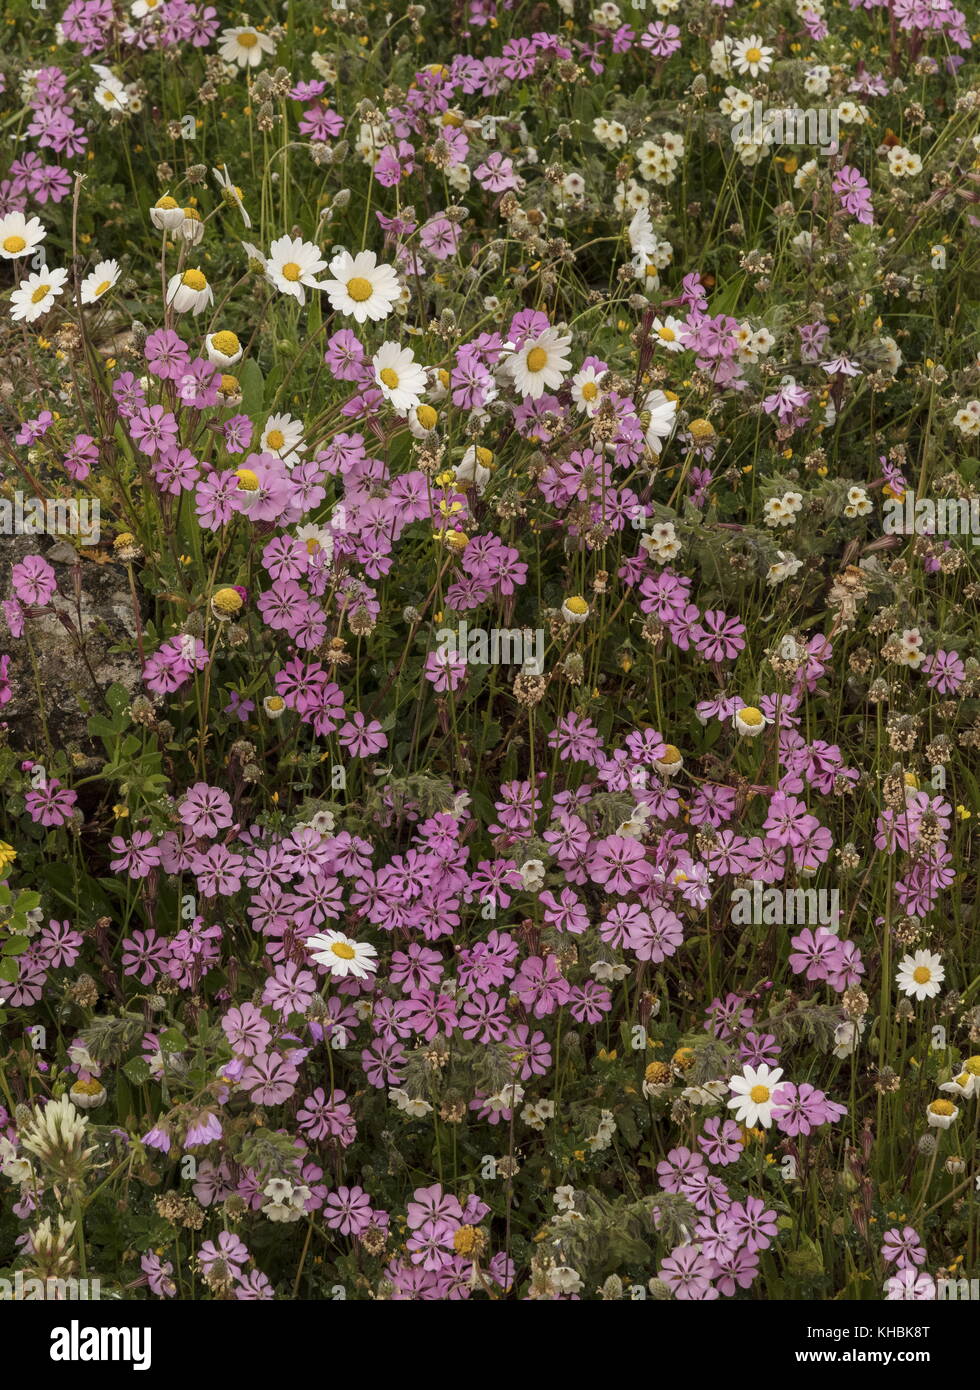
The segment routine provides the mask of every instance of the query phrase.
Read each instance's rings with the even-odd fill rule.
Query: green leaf
[[[188,1047],[187,1041],[178,1029],[172,1028],[161,1034],[159,1039],[161,1050],[168,1053],[177,1053],[185,1051]]]
[[[134,1057],[124,1064],[122,1069],[126,1077],[135,1085],[143,1085],[150,1079],[151,1073],[149,1065],[143,1057]]]

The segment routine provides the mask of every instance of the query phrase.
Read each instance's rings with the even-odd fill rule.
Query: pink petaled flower
[[[640,40],[641,46],[649,50],[655,57],[666,58],[681,49],[680,29],[675,25],[658,21],[648,25]]]
[[[712,1301],[719,1297],[719,1292],[711,1282],[715,1271],[714,1263],[695,1246],[686,1245],[677,1247],[664,1260],[656,1276],[670,1288],[675,1298],[679,1300]]]
[[[705,1122],[703,1133],[698,1136],[697,1143],[709,1162],[723,1166],[728,1166],[738,1161],[743,1152],[740,1127],[733,1121],[713,1116]]]
[[[954,694],[960,687],[965,677],[965,667],[957,652],[938,649],[934,654],[925,658],[921,668],[929,677],[927,684],[929,688],[937,690],[940,695]]]
[[[161,405],[157,404],[139,410],[129,422],[129,433],[138,449],[147,456],[158,454],[166,455],[176,446],[178,434],[178,425],[175,416]]]
[[[709,610],[703,614],[702,620],[693,630],[696,646],[701,656],[708,661],[717,662],[734,659],[745,646],[744,638],[745,626],[738,618],[728,618],[726,614],[719,610]]]
[[[359,1186],[349,1187],[343,1186],[328,1194],[324,1207],[323,1217],[326,1225],[344,1235],[360,1236],[371,1223],[374,1213],[369,1195]]]
[[[635,839],[626,836],[612,835],[598,842],[588,862],[588,868],[592,879],[609,893],[625,894],[648,882],[652,874],[643,845]]]
[[[216,1262],[221,1261],[227,1265],[231,1273],[236,1276],[240,1273],[242,1267],[249,1258],[249,1253],[247,1248],[238,1236],[231,1232],[223,1231],[218,1236],[216,1241],[207,1240],[200,1248],[197,1257],[203,1271],[207,1273]]]
[[[27,793],[25,800],[25,807],[34,822],[48,827],[62,826],[70,820],[77,800],[77,792],[63,787],[57,779],[52,779],[44,785]]]
[[[436,692],[442,693],[448,690],[455,691],[463,681],[467,668],[465,659],[448,652],[431,652],[427,655],[424,671],[426,679],[431,682]]]
[[[233,824],[232,804],[228,794],[220,788],[210,786],[204,782],[197,782],[189,789],[179,806],[179,813],[182,823],[190,829],[193,834],[202,837],[215,837],[221,829],[226,829]]]
[[[253,1102],[259,1105],[280,1105],[293,1094],[299,1074],[296,1065],[278,1052],[257,1054],[241,1076],[241,1086],[248,1091]]]
[[[136,831],[128,842],[121,836],[115,836],[110,841],[110,848],[117,857],[110,861],[110,867],[115,871],[125,870],[132,879],[143,879],[160,864],[160,851],[154,843],[152,834],[148,831]]]
[[[922,1265],[926,1258],[926,1250],[920,1243],[920,1237],[914,1228],[908,1225],[901,1229],[896,1227],[888,1230],[882,1238],[881,1256],[887,1262],[894,1262],[898,1270],[910,1269]]]
[[[846,1113],[846,1107],[829,1101],[824,1092],[805,1082],[798,1086],[792,1083],[781,1083],[773,1094],[773,1114],[777,1127],[784,1133],[792,1137],[810,1134],[812,1130],[837,1119]]]
[[[46,606],[55,592],[57,583],[55,571],[48,561],[39,555],[30,555],[13,566],[11,572],[11,582],[16,598],[26,605]]]
[[[233,1007],[222,1017],[221,1026],[230,1045],[238,1056],[250,1057],[265,1050],[271,1040],[272,1033],[270,1024],[253,1004],[246,1002],[239,1007]]]
[[[672,1193],[680,1192],[686,1179],[698,1172],[706,1170],[705,1160],[701,1155],[693,1152],[685,1147],[681,1146],[669,1151],[666,1159],[657,1164],[657,1177],[663,1190]]]
[[[198,1114],[187,1130],[184,1141],[184,1148],[191,1148],[205,1145],[221,1139],[223,1131],[221,1123],[213,1112],[208,1111]]]
[[[494,151],[474,171],[474,176],[480,184],[490,192],[499,193],[519,187],[520,180],[514,171],[513,162],[499,151]]]
[[[350,753],[352,757],[367,757],[379,752],[388,745],[388,740],[379,721],[375,720],[368,722],[361,712],[355,711],[348,722],[342,725],[337,734],[338,740]]]

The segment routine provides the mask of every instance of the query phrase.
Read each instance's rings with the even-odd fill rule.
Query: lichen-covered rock
[[[26,641],[0,641],[0,650],[10,653],[9,679],[13,697],[2,710],[12,748],[38,753],[77,746],[79,751],[87,751],[91,745],[86,726],[87,718],[101,709],[100,693],[116,682],[135,694],[140,682],[140,665],[136,648],[136,618],[125,568],[111,561],[101,564],[86,556],[81,557],[69,543],[42,536],[0,536],[0,598],[10,596],[10,568],[28,555],[41,553],[56,570],[58,590],[46,610],[34,609],[26,621]]]

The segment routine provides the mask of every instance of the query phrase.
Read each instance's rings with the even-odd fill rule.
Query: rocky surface
[[[33,645],[39,674],[36,682],[27,640],[11,638],[4,626],[0,650],[11,655],[9,678],[13,696],[0,715],[9,727],[11,747],[40,753],[46,748],[45,723],[53,748],[90,749],[86,719],[100,708],[96,687],[103,691],[115,681],[135,693],[140,681],[140,666],[135,647],[136,627],[126,570],[121,564],[81,558],[67,542],[44,536],[0,536],[0,598],[10,596],[9,574],[14,563],[33,553],[42,553],[56,570],[59,592],[43,615],[29,619],[27,632]],[[76,632],[81,622],[82,651],[72,638],[59,614],[69,619]]]

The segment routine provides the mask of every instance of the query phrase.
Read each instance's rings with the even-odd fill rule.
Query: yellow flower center
[[[48,284],[41,284],[34,291],[31,298],[32,304],[39,304],[47,295],[52,287]]]
[[[764,723],[764,717],[760,711],[754,707],[745,707],[740,710],[739,715],[742,722],[753,727],[757,727]]]
[[[355,958],[356,953],[354,948],[346,942],[339,941],[332,944],[330,949],[339,959],[350,960]]]
[[[259,480],[254,471],[246,468],[241,468],[236,471],[236,476],[239,481],[240,490],[257,491],[259,487]]]
[[[287,262],[282,267],[282,274],[285,279],[291,282],[297,282],[301,274],[301,268],[296,262]]]
[[[964,1068],[967,1073],[975,1076],[980,1075],[980,1056],[972,1056],[964,1061]]]
[[[659,761],[664,764],[671,765],[680,761],[681,757],[680,753],[676,746],[672,745],[667,745],[661,755]]]
[[[399,378],[397,373],[393,368],[387,367],[380,371],[380,381],[389,388],[393,390],[397,388],[399,383]]]
[[[595,400],[599,394],[599,389],[597,385],[594,381],[586,381],[581,388],[581,394],[584,400],[591,401]]]
[[[190,220],[201,221],[200,215],[194,208],[188,207],[183,208],[183,214],[185,219]]]
[[[270,449],[277,452],[283,448],[285,442],[285,438],[283,432],[277,429],[271,429],[266,436],[266,443]]]
[[[529,351],[526,357],[526,365],[528,370],[535,373],[542,371],[546,365],[548,360],[547,352],[543,348],[536,346]]]
[[[954,1104],[947,1100],[935,1100],[929,1106],[929,1110],[934,1114],[944,1116],[950,1116],[955,1113],[956,1108]]]
[[[182,283],[186,286],[198,292],[204,290],[207,286],[207,281],[205,276],[200,270],[192,268],[186,271],[182,278]]]
[[[219,612],[230,615],[236,613],[241,609],[243,602],[241,596],[235,589],[228,587],[218,590],[214,595],[212,601],[213,607]]]
[[[25,238],[18,235],[11,235],[4,239],[3,244],[3,249],[11,255],[17,255],[24,250],[27,244]]]
[[[932,977],[930,969],[926,966],[919,966],[913,972],[913,978],[917,983],[922,984],[929,982]]]
[[[276,696],[269,696],[265,701],[265,705],[268,710],[273,712],[277,712],[284,708],[285,703],[282,697]]]
[[[252,32],[244,32],[237,35],[237,41],[240,47],[250,49],[256,46],[258,42],[258,35]]]
[[[572,596],[566,600],[565,605],[567,609],[576,614],[583,614],[588,612],[588,605],[584,598],[577,596]]]
[[[665,342],[672,342],[676,340],[676,334],[674,330],[665,324],[658,331],[658,337]]]
[[[416,411],[416,417],[419,424],[423,429],[428,430],[435,428],[438,418],[436,410],[432,406],[425,404],[421,404]]]
[[[227,356],[234,356],[240,350],[240,343],[237,335],[228,330],[222,330],[212,336],[212,346],[221,354]]]
[[[239,384],[238,379],[234,375],[226,374],[221,374],[219,389],[224,395],[232,395],[238,392]]]
[[[368,279],[358,276],[350,279],[346,286],[349,297],[356,302],[363,302],[369,299],[373,292],[372,285]]]
[[[473,1226],[465,1225],[458,1228],[453,1235],[453,1246],[457,1254],[464,1256],[471,1254],[475,1248],[478,1240],[477,1232]]]
[[[688,429],[693,438],[697,440],[710,438],[715,434],[715,430],[713,426],[708,420],[701,418],[697,418],[689,423]]]
[[[488,468],[492,465],[494,455],[491,450],[482,446],[477,446],[475,451],[477,462],[482,466]]]
[[[159,199],[155,205],[155,208],[161,210],[172,210],[178,207],[176,200],[169,196],[165,195]]]
[[[100,1081],[93,1078],[88,1080],[79,1080],[72,1085],[71,1090],[73,1094],[79,1094],[87,1096],[94,1096],[103,1091],[103,1087]]]
[[[766,1103],[770,1097],[770,1090],[765,1086],[760,1084],[753,1087],[750,1092],[750,1097],[753,1102],[758,1105]]]
[[[752,47],[746,50],[745,57],[748,63],[754,64],[760,62],[762,58],[762,51],[757,47]]]
[[[110,102],[114,101],[117,97],[110,87],[103,90],[103,97],[105,101]]]
[[[112,287],[112,280],[106,279],[101,282],[97,287],[94,296],[99,297]]]

